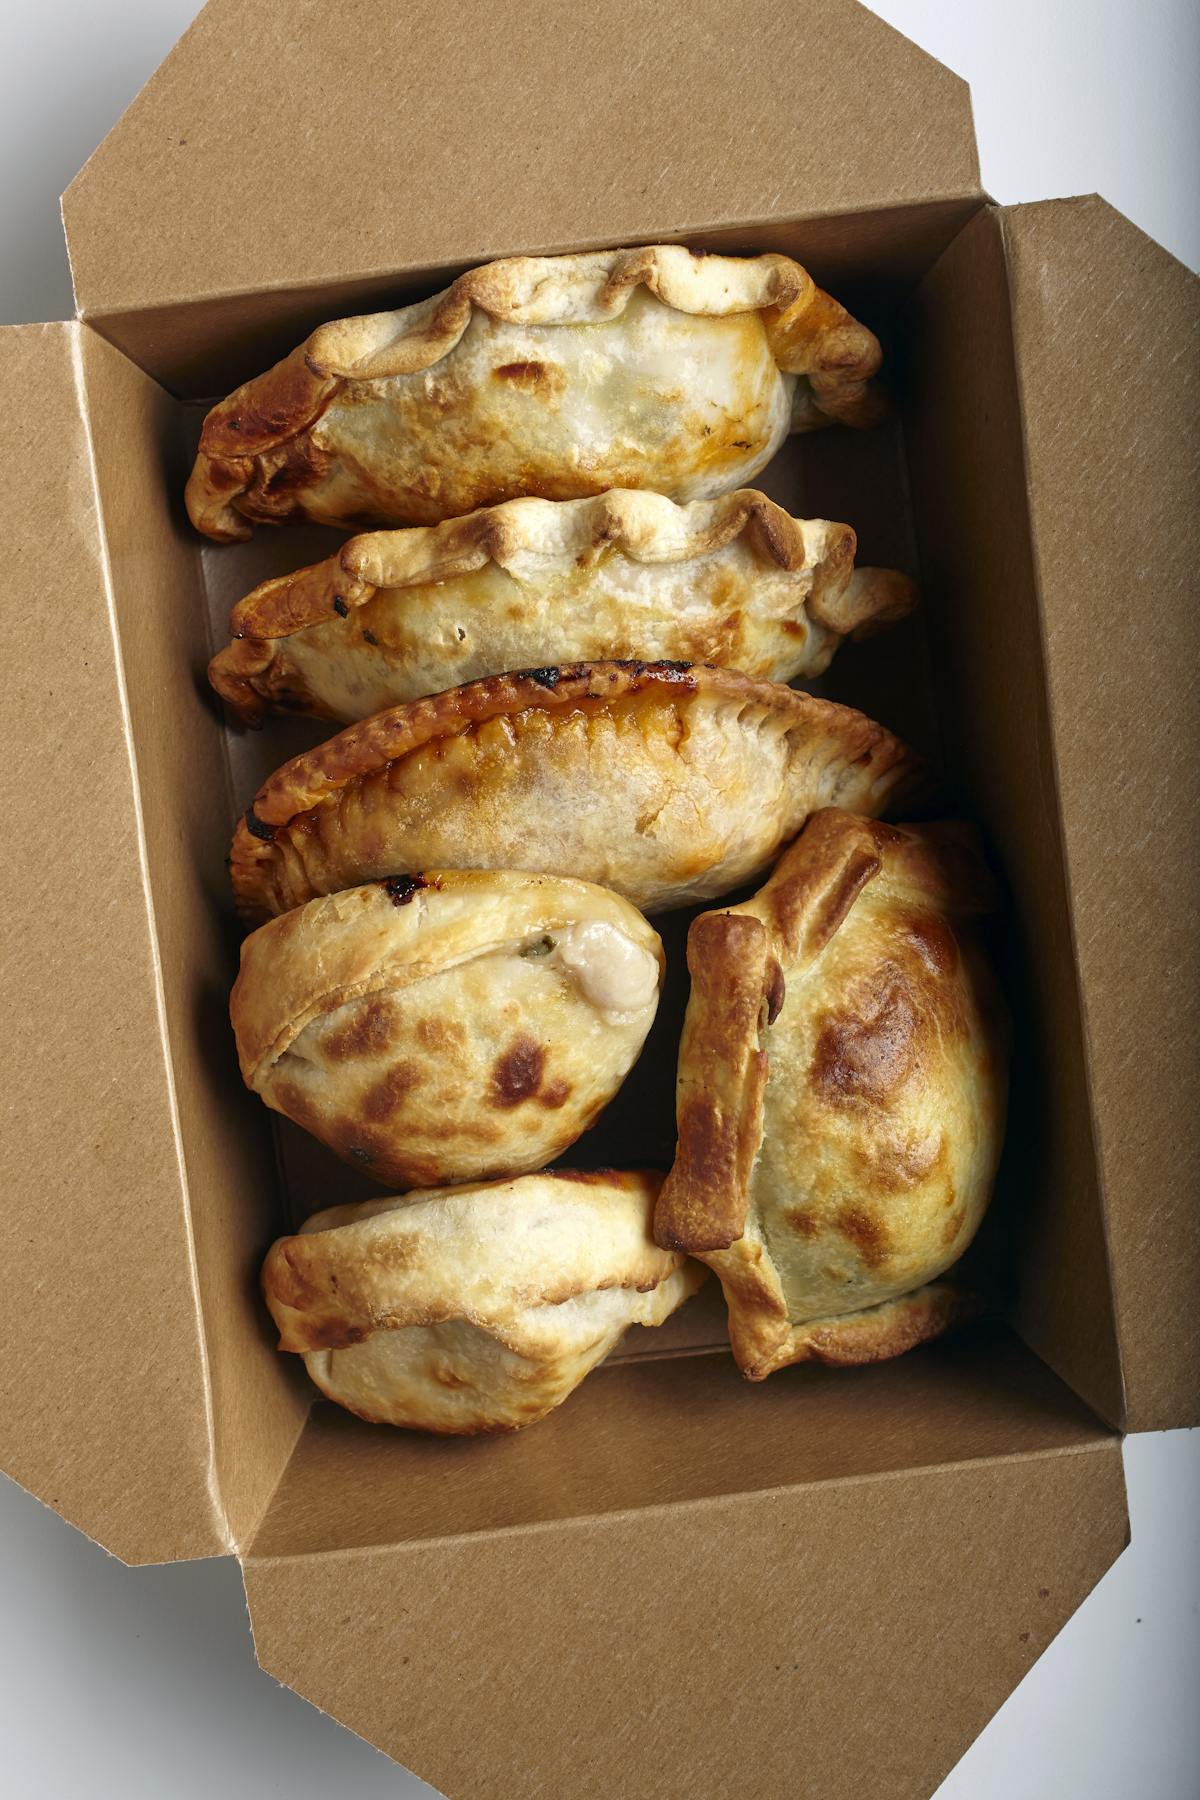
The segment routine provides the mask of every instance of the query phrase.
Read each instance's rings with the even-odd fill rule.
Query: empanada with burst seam
[[[992,887],[969,827],[949,824],[893,828],[830,809],[815,816],[752,901],[693,921],[687,946],[692,988],[678,1062],[678,1155],[657,1204],[657,1241],[699,1256],[713,1267],[725,1289],[734,1354],[745,1373],[756,1380],[793,1361],[856,1363],[892,1356],[941,1330],[974,1305],[967,1295],[937,1280],[970,1244],[987,1204],[1002,1142],[1008,1025],[970,916],[993,904]]]
[[[311,1378],[327,1396],[367,1420],[446,1433],[506,1432],[534,1423],[563,1401],[633,1324],[658,1326],[698,1287],[706,1274],[701,1265],[655,1247],[649,1229],[660,1176],[603,1170],[593,1173],[558,1172],[330,1209],[307,1220],[299,1235],[276,1241],[265,1260],[263,1292],[280,1333],[279,1349],[303,1354]]]
[[[602,657],[705,661],[780,681],[823,673],[844,636],[862,637],[907,614],[913,602],[913,583],[893,571],[854,568],[855,534],[847,525],[794,518],[759,492],[749,489],[682,507],[657,494],[621,490],[577,501],[514,500],[440,525],[353,537],[328,561],[261,584],[234,608],[230,623],[233,640],[210,664],[211,683],[245,722],[256,723],[268,709],[301,711],[345,722],[503,670]]]
[[[616,1091],[639,1053],[656,1011],[664,961],[659,937],[634,908],[614,894],[580,881],[527,873],[440,871],[346,890],[308,903],[267,924],[246,939],[230,1007],[244,1080],[268,1103],[380,1181],[406,1187],[459,1182],[540,1168],[572,1144]]]
[[[242,915],[255,921],[363,881],[451,867],[505,868],[571,875],[613,889],[644,911],[658,911],[728,892],[761,872],[812,811],[834,802],[874,815],[916,774],[916,759],[899,741],[857,711],[730,671],[689,665],[599,662],[499,676],[375,715],[287,764],[266,782],[235,833],[231,856],[232,882]]]
[[[219,540],[246,538],[254,525],[303,518],[334,525],[430,524],[522,495],[569,500],[618,487],[649,488],[682,501],[710,497],[745,484],[765,465],[788,433],[837,420],[856,425],[875,423],[881,404],[869,381],[880,363],[879,342],[788,257],[774,253],[745,259],[696,255],[676,245],[549,257],[515,257],[472,269],[441,294],[402,309],[327,323],[269,372],[246,383],[208,413],[187,491],[187,507],[196,528]]]

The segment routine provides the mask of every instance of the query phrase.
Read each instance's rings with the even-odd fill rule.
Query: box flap
[[[1200,985],[1196,979],[1199,911],[1195,843],[1200,755],[1196,700],[1195,572],[1200,563],[1200,425],[1200,282],[1098,196],[1003,211],[1035,563],[1042,607],[1045,666],[1105,1220],[1124,1376],[1128,1428],[1152,1429],[1200,1423],[1200,1236],[1194,1223],[1200,1161],[1196,1131]]]
[[[297,10],[293,0],[212,0],[67,190],[63,203],[78,309],[93,319],[207,297],[384,278],[407,265],[458,267],[507,253],[564,251],[588,242],[644,240],[648,229],[677,234],[792,215],[813,217],[979,195],[969,89],[956,76],[853,0],[749,0],[737,9],[700,0],[681,11],[650,0],[596,0],[582,8],[544,0],[462,9],[383,0]]]
[[[135,776],[83,393],[81,325],[12,327],[0,331],[4,407],[0,419],[0,525],[8,571],[1,618],[7,810],[0,935],[8,1025],[0,1051],[0,1070],[8,1121],[0,1146],[0,1188],[5,1198],[7,1290],[0,1318],[0,1455],[5,1471],[127,1562],[224,1553],[229,1542],[213,1481],[208,1386],[198,1311]]]
[[[161,1011],[175,1097],[198,1293],[203,1317],[216,1476],[230,1535],[238,1544],[248,1538],[288,1458],[312,1397],[292,1358],[280,1358],[256,1292],[257,1268],[279,1225],[279,1191],[268,1112],[239,1078],[227,1005],[241,935],[233,919],[225,862],[235,804],[226,768],[230,738],[203,674],[212,651],[199,544],[180,503],[191,449],[183,410],[162,388],[91,329],[83,329],[79,370],[85,393],[130,737],[137,748],[138,799],[148,855],[145,873],[158,953]]]
[[[1029,1351],[992,1337],[857,1372],[792,1369],[751,1390],[720,1355],[603,1369],[553,1418],[520,1438],[456,1443],[376,1430],[317,1408],[244,1569],[257,1650],[263,1666],[456,1800],[572,1795],[572,1800],[681,1800],[692,1794],[771,1800],[797,1790],[848,1800],[885,1788],[890,1800],[924,1800],[1127,1541],[1119,1446]]]
[[[1023,429],[1002,229],[997,209],[985,207],[964,228],[917,289],[902,338],[908,362],[909,391],[905,417],[920,563],[923,619],[936,676],[944,764],[967,809],[982,820],[1008,895],[1007,917],[997,939],[1000,973],[1017,1026],[1006,1139],[994,1200],[969,1258],[1026,1342],[1114,1426],[1124,1417],[1125,1395],[1106,1244],[1055,777],[1040,607],[1028,511]]]

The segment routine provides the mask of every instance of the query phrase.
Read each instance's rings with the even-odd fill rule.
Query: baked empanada
[[[266,924],[245,941],[230,1007],[244,1080],[266,1101],[379,1180],[405,1186],[445,1184],[538,1169],[571,1145],[615,1093],[639,1053],[657,1008],[664,959],[658,935],[626,900],[585,882],[528,873],[445,871],[348,889],[310,902]]]
[[[835,801],[865,813],[878,813],[916,766],[912,754],[885,730],[851,709],[726,670],[680,664],[596,663],[502,675],[373,716],[287,764],[266,782],[235,833],[230,871],[240,911],[254,921],[363,881],[445,867],[518,868],[579,877],[613,889],[647,912],[720,895],[755,876],[815,809]]]
[[[299,1234],[275,1242],[263,1267],[263,1293],[280,1332],[279,1349],[303,1354],[311,1378],[327,1396],[367,1420],[446,1433],[504,1432],[534,1423],[562,1402],[633,1324],[659,1325],[698,1287],[706,1274],[701,1265],[655,1247],[649,1231],[658,1175],[602,1171],[592,1174],[561,1172],[335,1208],[310,1217]]]
[[[301,711],[345,722],[491,674],[556,661],[618,656],[709,662],[779,681],[822,673],[844,635],[863,636],[906,614],[913,602],[913,583],[892,571],[853,568],[856,538],[849,525],[797,520],[752,488],[682,507],[657,494],[623,490],[571,502],[521,498],[440,525],[355,537],[326,562],[262,584],[233,609],[231,642],[210,664],[211,683],[244,721],[254,723],[269,709]]]
[[[971,1302],[936,1279],[961,1255],[981,1222],[997,1165],[1005,1111],[1007,1030],[1003,1010],[969,917],[992,905],[991,886],[968,826],[951,825],[893,828],[829,809],[816,815],[751,902],[694,920],[687,947],[693,986],[679,1055],[677,1159],[659,1198],[655,1226],[658,1242],[702,1257],[717,1272],[726,1294],[733,1351],[744,1373],[756,1380],[793,1361],[852,1363],[887,1358],[940,1331]]]
[[[745,259],[697,255],[673,245],[501,261],[467,272],[440,295],[402,309],[327,323],[269,372],[245,384],[208,414],[187,491],[187,507],[196,528],[219,540],[246,538],[254,525],[304,517],[327,525],[430,524],[524,494],[568,500],[617,487],[649,488],[682,500],[709,497],[746,483],[764,466],[788,432],[838,420],[861,426],[879,417],[879,397],[867,383],[881,361],[878,341],[787,256],[772,254]]]

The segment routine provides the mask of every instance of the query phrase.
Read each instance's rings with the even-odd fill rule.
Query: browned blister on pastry
[[[368,1420],[447,1433],[506,1432],[535,1422],[563,1401],[633,1324],[659,1325],[701,1284],[702,1266],[654,1246],[650,1228],[659,1175],[609,1171],[557,1172],[337,1208],[310,1217],[299,1235],[278,1240],[263,1268],[263,1292],[280,1333],[279,1349],[303,1354],[311,1377],[326,1395]]]
[[[885,730],[851,709],[726,670],[687,665],[606,662],[498,676],[373,716],[284,766],[262,788],[233,838],[230,873],[242,915],[255,921],[363,881],[445,867],[513,868],[572,875],[613,889],[647,912],[724,894],[762,871],[813,810],[834,802],[875,814],[918,773],[914,756]]]
[[[304,518],[331,525],[430,524],[522,495],[569,500],[618,487],[649,488],[683,501],[711,497],[752,480],[789,433],[836,421],[865,426],[880,417],[880,399],[870,381],[880,362],[879,342],[786,255],[739,258],[695,255],[676,245],[549,257],[515,257],[472,269],[441,294],[406,308],[327,323],[269,372],[246,383],[208,414],[187,491],[188,512],[198,529],[217,539],[246,538],[254,525]]]
[[[562,1154],[612,1098],[640,1051],[656,1011],[664,963],[659,937],[634,908],[615,894],[581,881],[527,873],[441,871],[351,889],[311,901],[264,926],[246,940],[230,1005],[243,1077],[264,1100],[380,1181],[404,1187],[444,1184],[536,1169]]]
[[[624,489],[573,502],[520,498],[443,524],[354,537],[324,563],[266,582],[235,606],[230,623],[233,639],[210,664],[210,679],[227,704],[248,724],[272,709],[300,711],[345,722],[504,670],[604,657],[713,663],[781,682],[823,673],[843,638],[864,636],[907,614],[914,601],[913,583],[894,571],[854,568],[855,533],[845,524],[795,518],[753,488],[681,506],[659,495]]]
[[[757,1379],[798,1360],[853,1364],[892,1356],[939,1332],[974,1303],[938,1279],[967,1248],[987,1205],[1000,1150],[1006,1097],[1007,1023],[971,918],[994,902],[972,829],[958,824],[892,827],[830,809],[815,815],[753,900],[694,921],[687,946],[693,985],[679,1056],[677,1158],[657,1204],[657,1241],[704,1258],[723,1282],[735,1355],[745,1374]]]

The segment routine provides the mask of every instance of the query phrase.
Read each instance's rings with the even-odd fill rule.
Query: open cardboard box
[[[1189,1095],[1196,1018],[1185,958],[1197,911],[1187,831],[1196,773],[1188,579],[1195,567],[1196,286],[1181,267],[1097,198],[999,210],[980,191],[966,88],[849,0],[662,7],[645,0],[431,9],[377,0],[328,7],[213,0],[64,197],[79,319],[0,332],[8,854],[4,869],[6,1290],[0,1456],[13,1476],[126,1561],[238,1555],[262,1665],[454,1797],[922,1796],[934,1787],[1121,1549],[1126,1535],[1119,1433],[1197,1419],[1198,1252]],[[181,490],[201,408],[324,318],[417,296],[491,256],[654,240],[795,255],[884,336],[896,418],[881,433],[794,440],[764,480],[791,508],[855,523],[866,558],[920,574],[921,619],[841,658],[826,685],[938,756],[956,801],[983,821],[1012,896],[1005,969],[1020,1028],[1009,1144],[995,1205],[974,1262],[1004,1321],[855,1373],[793,1368],[751,1388],[720,1350],[720,1308],[699,1299],[656,1339],[643,1332],[542,1426],[515,1438],[457,1443],[368,1427],[320,1403],[274,1342],[255,1284],[262,1250],[291,1217],[347,1194],[353,1175],[281,1137],[239,1083],[224,1009],[237,946],[223,864],[235,811],[308,727],[226,733],[202,676],[224,608],[260,576],[311,559],[312,534],[262,532],[250,546],[201,546],[182,515]],[[643,1086],[628,1127],[664,1130]]]

